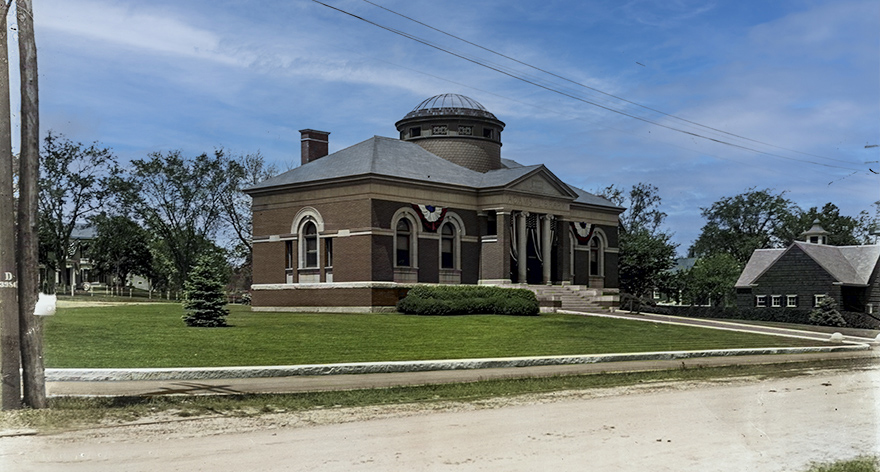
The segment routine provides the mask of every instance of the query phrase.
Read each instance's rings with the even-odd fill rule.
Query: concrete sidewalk
[[[728,356],[722,357],[699,357],[683,359],[649,359],[601,363],[550,365],[526,367],[488,368],[482,369],[335,375],[304,375],[277,377],[226,378],[159,380],[82,381],[47,381],[47,391],[50,396],[134,396],[257,393],[290,393],[314,391],[324,391],[467,382],[498,379],[603,373],[612,373],[739,365],[755,365],[835,359],[852,359],[877,358],[879,353],[870,349],[863,349],[793,354]]]
[[[624,311],[617,311],[613,313],[591,313],[568,311],[560,311],[560,313],[588,316],[604,317],[671,324],[726,330],[759,334],[763,334],[823,341],[829,341],[831,334],[823,331],[813,331],[802,329],[786,328],[744,323],[734,321],[694,318],[648,313],[636,313]],[[880,343],[880,330],[877,337],[872,337],[844,335],[843,340],[848,342],[861,343]]]

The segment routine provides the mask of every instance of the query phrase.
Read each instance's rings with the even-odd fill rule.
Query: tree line
[[[98,274],[125,285],[131,275],[144,276],[159,290],[181,290],[198,259],[210,260],[213,272],[234,277],[234,286],[246,291],[251,281],[252,218],[249,197],[241,191],[278,173],[260,154],[229,155],[221,148],[189,158],[179,151],[154,152],[123,167],[111,150],[96,143],[85,145],[50,131],[43,141],[40,157],[39,207],[40,261],[50,273],[64,268],[76,249],[71,243],[75,228],[90,224],[98,233],[89,244],[88,256]],[[781,190],[749,188],[739,195],[722,198],[700,211],[705,222],[700,234],[686,253],[697,260],[691,269],[674,271],[678,245],[671,241],[672,233],[664,225],[667,214],[661,210],[662,202],[657,186],[641,182],[628,190],[612,185],[595,192],[626,209],[620,218],[619,268],[621,292],[646,300],[656,290],[684,303],[725,305],[733,302],[733,285],[755,248],[787,247],[817,219],[828,232],[830,245],[852,245],[869,243],[872,217],[866,210],[854,216],[843,215],[834,203],[802,209]],[[62,285],[70,286],[68,271],[60,270]],[[876,218],[880,220],[880,202],[876,203]]]
[[[826,203],[822,208],[812,207],[805,210],[785,196],[787,192],[770,189],[747,188],[743,193],[730,197],[723,197],[709,206],[700,209],[705,222],[698,237],[688,249],[687,256],[697,259],[692,267],[675,271],[677,245],[671,241],[672,233],[663,226],[667,215],[660,210],[662,201],[657,186],[640,182],[627,191],[614,185],[598,190],[598,194],[627,209],[620,217],[619,267],[621,292],[646,301],[656,291],[678,302],[688,304],[711,304],[717,306],[731,306],[734,302],[734,284],[755,249],[788,247],[817,220],[829,234],[828,243],[834,245],[858,245],[871,243],[871,230],[880,219],[880,201],[874,202],[875,212],[873,216],[865,209],[854,216],[843,215],[833,202]]]
[[[242,290],[250,285],[251,221],[250,200],[241,190],[276,174],[275,167],[266,163],[261,154],[229,155],[221,148],[189,158],[179,151],[155,152],[122,167],[111,150],[96,143],[86,145],[50,131],[43,141],[40,156],[41,171],[39,185],[40,262],[50,275],[60,268],[61,284],[70,286],[69,274],[64,268],[77,249],[72,236],[77,228],[89,226],[96,230],[96,237],[88,243],[87,257],[92,261],[93,270],[121,285],[126,284],[132,274],[148,278],[153,289],[180,291],[198,259],[209,259],[216,273],[235,277],[236,283]],[[52,284],[55,278],[48,274],[45,283]]]

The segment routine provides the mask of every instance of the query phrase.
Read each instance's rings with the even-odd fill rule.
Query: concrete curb
[[[587,364],[633,361],[690,359],[694,358],[789,354],[826,353],[872,350],[868,344],[849,344],[837,346],[793,348],[771,348],[658,352],[567,356],[527,357],[448,360],[349,363],[315,365],[185,368],[95,369],[46,369],[46,381],[53,382],[135,381],[140,380],[192,380],[258,378],[355,374],[391,373],[506,368]]]

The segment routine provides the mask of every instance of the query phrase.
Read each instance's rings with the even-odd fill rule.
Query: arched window
[[[600,238],[598,236],[594,236],[590,242],[589,255],[589,268],[591,276],[602,276],[602,246]]]
[[[401,267],[411,267],[412,265],[411,251],[412,239],[412,228],[409,221],[405,218],[401,218],[397,223],[395,237],[396,259],[396,266]]]
[[[445,223],[441,228],[441,269],[454,269],[456,260],[456,246],[455,229],[452,223]]]
[[[303,255],[302,260],[302,268],[318,268],[318,238],[317,227],[313,221],[308,221],[303,225],[302,234],[302,243],[301,250]]]

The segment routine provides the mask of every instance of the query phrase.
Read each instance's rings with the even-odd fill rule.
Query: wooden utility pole
[[[32,408],[43,408],[47,406],[45,390],[45,377],[42,344],[42,320],[34,315],[39,283],[38,262],[38,229],[39,123],[37,56],[34,32],[32,0],[16,0],[17,19],[19,35],[19,45],[21,88],[21,140],[17,245],[19,276],[18,283],[21,354],[24,394],[24,404]]]
[[[4,209],[0,214],[0,409],[9,410],[21,408],[21,391],[19,325],[19,312],[17,288],[18,273],[15,252],[15,228],[13,180],[14,167],[11,145],[11,121],[9,95],[9,73],[6,19],[10,4],[3,0],[0,4],[0,14],[4,27],[0,29],[0,208]]]

